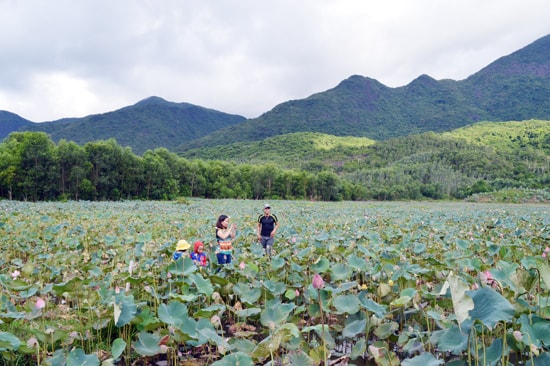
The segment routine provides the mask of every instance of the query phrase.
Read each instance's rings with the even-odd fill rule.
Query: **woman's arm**
[[[217,231],[217,236],[222,239],[225,239],[234,238],[236,233],[235,231],[236,227],[235,224],[232,224],[230,228],[226,229],[222,229],[218,228]]]

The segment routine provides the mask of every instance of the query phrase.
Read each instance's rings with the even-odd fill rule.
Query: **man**
[[[274,237],[279,227],[279,223],[277,217],[271,213],[270,208],[270,204],[264,204],[263,214],[259,215],[258,219],[257,234],[258,239],[265,251],[267,255],[271,256],[272,252],[272,248],[274,243]]]

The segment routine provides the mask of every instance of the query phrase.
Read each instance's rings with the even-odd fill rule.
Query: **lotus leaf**
[[[444,361],[440,359],[436,359],[432,354],[428,353],[422,353],[421,355],[408,359],[403,360],[402,365],[405,366],[436,366],[440,365],[444,363]]]
[[[280,257],[274,257],[276,258],[272,258],[271,263],[270,261],[272,269],[278,269],[283,268],[286,263],[285,259]]]
[[[329,330],[329,329],[328,325],[318,324],[317,325],[303,328],[301,333],[307,333],[313,331],[314,331],[319,338],[325,341],[328,348],[329,349],[334,349],[336,345],[336,343]]]
[[[233,366],[237,365],[242,366],[254,366],[254,362],[250,356],[242,352],[238,352],[230,354],[224,357],[220,360],[213,363],[212,366]]]
[[[194,273],[190,274],[189,274],[188,278],[196,285],[199,292],[206,295],[207,296],[211,296],[214,291],[214,289],[212,285],[208,279],[203,278],[200,274]]]
[[[0,352],[9,351],[17,351],[17,350],[22,344],[22,343],[14,334],[7,332],[0,332]]]
[[[368,321],[364,312],[358,312],[351,315],[345,320],[345,326],[341,334],[345,337],[352,338],[358,335],[358,334],[365,333],[368,323]]]
[[[492,289],[487,287],[483,287],[475,291],[467,291],[466,294],[471,297],[474,303],[474,308],[468,312],[472,319],[478,319],[486,326],[490,329],[493,329],[497,323],[502,321],[506,322],[512,320],[515,310],[512,304],[498,293]]]
[[[468,339],[468,334],[464,334],[457,325],[453,325],[449,328],[433,332],[431,339],[432,343],[437,344],[440,350],[444,352],[451,352],[452,354],[459,355],[467,349]]]
[[[332,304],[335,308],[337,313],[343,314],[341,313],[353,314],[359,311],[360,307],[360,302],[356,295],[339,295],[333,299]]]
[[[410,302],[412,298],[409,296],[401,296],[401,297],[390,302],[390,305],[396,307],[401,307],[405,306],[408,302]]]
[[[53,356],[46,359],[45,361],[46,365],[51,366],[67,366],[66,359],[63,349],[59,349],[54,352]]]
[[[277,296],[283,294],[286,290],[286,284],[283,282],[267,280],[265,281],[264,282],[264,287],[273,295]]]
[[[547,290],[550,289],[550,266],[546,263],[539,263],[537,266],[538,269],[541,277],[545,285]]]
[[[260,320],[262,324],[270,329],[274,329],[279,326],[286,321],[290,311],[284,311],[281,306],[275,306],[268,308],[264,309],[261,313]]]
[[[299,350],[295,352],[289,352],[285,357],[285,364],[292,365],[314,366],[315,365],[314,360],[310,358],[307,354]]]
[[[335,295],[340,294],[340,293],[349,291],[351,289],[355,289],[357,286],[357,282],[355,281],[351,281],[353,282],[347,282],[339,284],[337,288],[332,291],[333,295]]]
[[[530,316],[522,313],[518,321],[521,325],[520,329],[523,335],[522,340],[525,344],[530,345],[532,344],[538,347],[542,347],[543,343],[545,345],[550,344],[550,324],[543,318],[536,316]]]
[[[446,283],[450,287],[451,291],[451,295],[453,304],[454,312],[459,324],[463,323],[469,316],[469,311],[474,308],[474,303],[471,297],[467,295],[467,291],[469,290],[469,286],[459,277],[451,273],[447,277]]]
[[[101,364],[96,354],[91,354],[87,355],[82,349],[78,348],[71,350],[68,355],[66,365],[69,366],[97,366]]]
[[[330,267],[330,262],[327,258],[321,257],[318,260],[310,266],[311,271],[319,273],[323,273],[327,271]]]
[[[207,341],[213,342],[217,346],[222,349],[226,351],[221,353],[223,354],[230,351],[233,347],[227,343],[227,341],[223,338],[211,327],[201,328],[197,330],[201,340],[206,342]]]
[[[160,353],[161,349],[159,345],[160,337],[154,334],[149,333],[145,332],[141,332],[138,334],[138,338],[132,345],[135,351],[139,354],[143,356],[153,356]]]
[[[270,335],[265,338],[259,343],[256,346],[250,355],[254,359],[264,359],[278,350],[282,341],[283,335],[282,333],[275,333]]]
[[[494,340],[492,344],[488,347],[484,349],[483,348],[479,349],[478,348],[477,359],[485,365],[494,365],[499,364],[502,359],[503,353],[503,344],[502,339],[499,338]]]
[[[375,314],[378,318],[383,319],[386,314],[387,310],[386,306],[377,303],[371,299],[367,297],[365,293],[361,292],[362,293],[358,296],[361,306],[367,310]]]
[[[126,343],[122,338],[117,338],[112,342],[111,349],[112,358],[117,359],[121,356],[125,349],[127,344]]]
[[[176,301],[171,301],[168,305],[164,304],[160,304],[158,311],[158,315],[161,320],[167,324],[176,326],[180,326],[182,323],[182,319],[188,316],[188,309],[186,305],[180,302]]]
[[[348,280],[350,277],[352,272],[350,267],[346,264],[342,263],[337,263],[332,266],[331,270],[332,276],[332,280],[337,281],[344,280]]]
[[[250,354],[254,349],[256,346],[256,344],[250,340],[246,339],[238,338],[234,338],[230,340],[230,342],[231,346],[238,352],[242,352],[246,354]]]
[[[261,313],[262,310],[259,308],[250,308],[246,309],[240,310],[235,313],[237,317],[241,318],[245,318]]]
[[[361,356],[362,356],[366,353],[367,349],[367,343],[365,339],[366,338],[360,338],[353,346],[350,354],[350,358],[353,360],[356,359]]]
[[[389,337],[389,336],[393,334],[393,332],[399,329],[399,324],[393,321],[388,323],[383,323],[377,327],[374,331],[374,334],[380,339],[385,339]]]
[[[534,361],[533,366],[548,366],[550,363],[550,352],[542,352],[539,357],[535,357]]]
[[[368,268],[368,262],[365,258],[361,258],[357,256],[353,254],[347,257],[347,259],[348,265],[352,267],[354,269],[361,272],[366,272]]]

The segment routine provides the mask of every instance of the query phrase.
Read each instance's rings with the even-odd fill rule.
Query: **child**
[[[175,261],[177,260],[185,254],[187,253],[187,251],[190,247],[190,245],[186,240],[182,239],[183,240],[179,240],[176,247],[176,250],[173,255],[173,260]]]
[[[204,252],[204,244],[200,241],[196,241],[194,244],[194,251],[190,254],[191,258],[195,263],[198,266],[206,267],[207,265],[207,257],[205,253]]]

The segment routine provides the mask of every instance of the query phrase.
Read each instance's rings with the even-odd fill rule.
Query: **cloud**
[[[186,102],[248,117],[255,117],[288,100],[299,99],[334,87],[345,78],[357,74],[373,78],[390,87],[406,85],[421,74],[427,74],[437,79],[464,79],[497,59],[523,47],[548,33],[546,17],[550,4],[542,0],[488,0],[484,1],[390,0],[384,2],[357,0],[304,0],[300,1],[210,0],[195,1],[179,0],[154,1],[150,0],[82,0],[78,1],[0,0],[0,108],[37,122],[106,112],[126,106],[153,95],[175,102]]]

